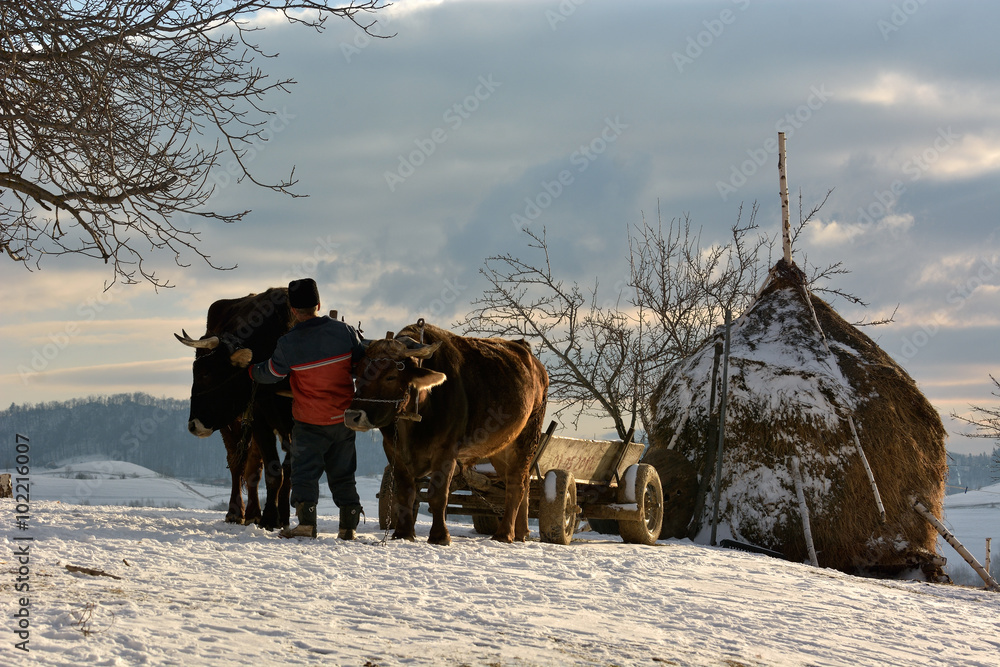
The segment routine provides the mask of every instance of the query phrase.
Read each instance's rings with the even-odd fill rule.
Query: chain
[[[498,520],[501,519],[506,512],[506,507],[502,508],[494,504],[477,489],[470,484],[467,484],[470,490],[484,502],[494,513],[498,515]]]
[[[394,473],[396,453],[396,446],[398,439],[398,419],[393,423],[392,454],[393,454],[388,466],[388,472],[383,474],[388,474],[390,481],[387,490],[390,504],[391,502],[389,516],[386,521],[386,525],[382,539],[378,543],[379,546],[385,546],[389,537],[390,527],[390,519],[395,513],[395,482]]]

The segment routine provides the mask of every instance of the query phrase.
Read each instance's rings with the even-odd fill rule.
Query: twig
[[[76,566],[67,564],[65,567],[69,572],[86,574],[93,576],[106,576],[120,581],[123,578],[103,571],[94,569]]]

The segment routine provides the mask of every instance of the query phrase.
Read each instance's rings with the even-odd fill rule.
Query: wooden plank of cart
[[[590,440],[553,436],[556,424],[553,420],[542,439],[531,468],[528,510],[529,518],[538,518],[541,541],[559,544],[569,544],[582,519],[609,521],[617,521],[619,534],[625,542],[651,545],[658,539],[663,519],[663,498],[659,475],[651,465],[639,463],[645,445],[631,442],[631,432],[624,441]],[[482,534],[494,534],[504,507],[504,485],[489,462],[484,461],[455,474],[450,491],[447,515],[471,515],[475,530]],[[388,496],[388,467],[379,494],[379,516],[381,529],[391,528],[395,518],[390,515],[391,502]],[[417,503],[427,502],[427,479],[418,480]]]

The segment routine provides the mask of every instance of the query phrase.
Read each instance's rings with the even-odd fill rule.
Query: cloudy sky
[[[1000,23],[1000,3],[908,0],[893,2],[709,2],[564,0],[400,2],[381,14],[376,30],[393,38],[369,40],[344,21],[321,33],[270,23],[260,41],[282,57],[262,63],[272,74],[298,80],[291,94],[273,97],[273,140],[259,150],[252,165],[259,176],[277,180],[294,165],[305,198],[294,199],[231,182],[223,167],[214,174],[219,211],[254,210],[240,225],[203,228],[203,248],[219,264],[238,264],[233,271],[216,272],[194,258],[187,269],[162,256],[157,264],[176,287],[158,292],[145,284],[101,290],[109,275],[103,265],[62,258],[44,262],[36,272],[0,259],[1,406],[135,390],[182,398],[189,395],[191,352],[174,341],[173,331],[203,334],[206,308],[216,298],[241,296],[309,274],[318,280],[324,302],[376,337],[421,317],[448,326],[484,291],[478,271],[487,256],[509,252],[532,258],[518,221],[547,231],[555,266],[565,278],[611,291],[628,279],[626,229],[646,218],[690,216],[708,241],[724,239],[742,204],[760,203],[759,223],[773,232],[780,222],[775,145],[778,131],[787,133],[790,190],[808,205],[835,191],[797,248],[813,265],[840,260],[853,272],[834,284],[868,301],[868,309],[832,301],[849,321],[877,317],[899,307],[894,324],[867,331],[911,374],[945,418],[955,451],[989,451],[992,441],[967,439],[947,414],[993,403],[989,374],[1000,375],[1000,74],[995,29]],[[596,423],[586,435],[607,430]]]

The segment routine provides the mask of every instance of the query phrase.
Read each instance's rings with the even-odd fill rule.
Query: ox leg
[[[447,545],[451,543],[450,535],[446,523],[446,511],[451,482],[456,464],[456,460],[452,459],[435,466],[435,471],[430,477],[428,487],[428,504],[432,517],[432,525],[429,536],[428,542],[432,544]]]
[[[514,537],[515,541],[522,542],[526,541],[530,532],[528,521],[528,494],[526,491],[522,497],[522,501],[518,510],[514,527]]]
[[[278,490],[278,497],[277,502],[278,516],[282,527],[290,526],[290,506],[291,472],[290,435],[282,437],[282,448],[285,452],[282,468],[283,475],[281,484]]]
[[[242,524],[244,520],[244,507],[241,489],[243,481],[244,462],[241,458],[238,449],[239,429],[237,424],[224,426],[220,430],[226,450],[227,466],[230,470],[232,487],[227,513],[225,517],[225,522]]]
[[[512,445],[506,458],[509,465],[506,470],[505,514],[493,539],[504,542],[525,541],[529,535],[528,520],[528,495],[530,472],[529,467],[538,446],[545,405],[540,409],[536,409],[527,421],[525,426]]]
[[[273,432],[265,427],[261,429],[254,428],[254,437],[257,442],[263,462],[264,474],[267,493],[260,524],[264,529],[271,530],[279,527],[278,499],[282,485],[285,480],[281,461],[278,454]]]
[[[393,469],[396,522],[392,539],[406,539],[411,541],[415,540],[415,521],[414,502],[416,498],[416,485],[415,480],[409,473],[401,471],[397,468]]]
[[[516,540],[524,541],[528,536],[527,513],[527,474],[522,475],[517,471],[513,471],[506,476],[505,503],[505,510],[493,539],[501,542],[510,543]],[[523,515],[523,526],[521,525],[522,513]]]
[[[261,522],[261,509],[259,499],[258,488],[262,472],[262,458],[256,442],[252,440],[250,447],[248,448],[246,462],[243,473],[247,499],[244,520],[246,524]]]

